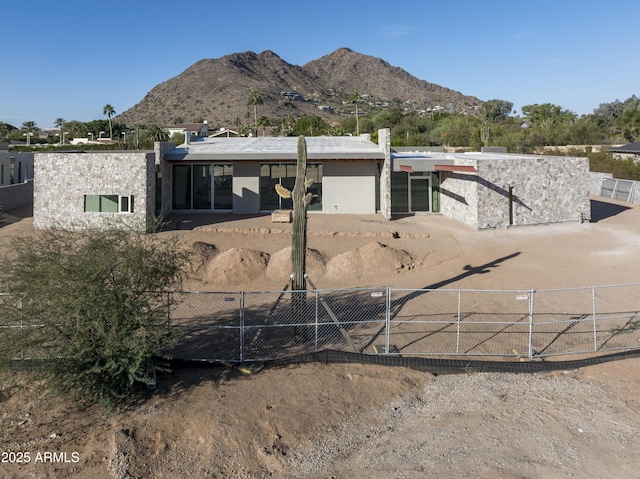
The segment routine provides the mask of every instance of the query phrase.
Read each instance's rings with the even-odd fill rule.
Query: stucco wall
[[[161,191],[160,214],[161,217],[166,218],[171,211],[172,195],[172,191],[171,187],[172,183],[172,168],[170,164],[164,160],[164,155],[169,152],[174,150],[176,146],[174,142],[155,142],[154,145],[155,157],[155,161],[160,174]]]
[[[148,218],[152,218],[154,213],[155,154],[150,152],[92,152],[88,153],[35,153],[34,203],[34,227],[39,229],[54,228],[76,229],[87,228],[110,228],[142,230],[146,228]],[[134,213],[84,213],[84,195],[134,195]]]
[[[260,210],[260,164],[256,162],[235,162],[233,166],[233,214],[258,214]]]
[[[0,186],[0,207],[6,212],[19,207],[31,204],[33,203],[33,179],[16,184],[4,186]]]
[[[352,214],[375,214],[376,183],[375,178],[377,165],[373,162],[349,162],[338,161],[323,163],[323,194],[322,213]]]
[[[471,160],[466,162],[456,159],[456,164],[474,164],[479,173],[451,173],[443,175],[441,190],[442,213],[475,228],[502,228],[510,226],[509,208],[511,186],[513,226],[555,223],[580,220],[582,214],[584,218],[590,218],[589,181],[588,159],[584,158],[560,157],[514,157]]]

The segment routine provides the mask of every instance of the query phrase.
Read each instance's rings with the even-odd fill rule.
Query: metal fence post
[[[592,304],[593,326],[593,332],[594,352],[598,351],[597,350],[597,327],[596,310],[596,306],[595,287],[592,287]]]
[[[456,343],[456,355],[459,354],[460,348],[460,338],[461,316],[461,296],[462,290],[458,290],[457,307],[457,320]]]
[[[319,325],[319,294],[318,289],[314,290],[315,298],[315,342],[314,351],[318,351],[318,347]]]
[[[19,299],[20,319],[20,327],[21,343],[24,344],[24,311],[23,306],[24,302],[23,300],[24,294],[21,294]],[[21,358],[23,362],[25,358],[25,353],[24,346],[21,350]]]
[[[245,359],[244,354],[245,325],[244,308],[244,292],[240,292],[239,318],[239,334],[240,332],[239,344],[240,352],[239,350],[240,362],[243,363]]]
[[[391,326],[390,322],[391,318],[391,288],[387,287],[386,303],[385,320],[385,343],[384,354],[388,354],[390,346],[390,328]]]
[[[532,360],[533,354],[532,338],[533,332],[533,313],[534,297],[535,291],[532,289],[529,296],[529,327],[528,350],[528,358]]]

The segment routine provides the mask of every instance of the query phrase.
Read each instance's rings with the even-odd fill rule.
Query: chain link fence
[[[580,353],[593,353],[636,348],[640,347],[640,283],[558,290],[445,290],[380,288],[238,293],[179,293],[178,304],[170,310],[171,325],[184,329],[185,335],[172,354],[181,359],[239,362],[280,359],[327,349],[374,354],[412,356],[451,356],[474,357],[491,356],[529,358]]]
[[[372,288],[270,292],[197,293],[180,292],[169,293],[167,297],[167,322],[183,333],[180,341],[169,353],[178,359],[229,362],[233,363],[281,359],[327,349],[370,354],[403,356],[474,357],[495,356],[533,359],[557,355],[604,352],[640,348],[640,283],[555,290],[471,290]],[[30,327],[26,317],[22,324],[0,324],[0,342],[3,329]]]

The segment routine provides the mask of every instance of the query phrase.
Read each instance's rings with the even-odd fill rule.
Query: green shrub
[[[160,240],[152,236],[119,231],[74,233],[62,231],[49,231],[29,237],[20,237],[13,240],[11,255],[4,258],[0,275],[0,290],[11,294],[0,296],[0,321],[6,326],[23,325],[19,328],[5,328],[5,342],[0,343],[0,355],[5,359],[22,355],[43,360],[43,370],[51,385],[63,393],[88,401],[110,406],[133,399],[149,381],[149,373],[163,364],[162,353],[176,341],[177,337],[168,323],[167,309],[172,298],[168,293],[180,278],[187,259],[186,253],[179,248],[175,239]]]

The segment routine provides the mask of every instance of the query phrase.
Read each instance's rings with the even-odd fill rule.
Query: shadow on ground
[[[615,216],[632,208],[627,206],[611,203],[595,200],[591,200],[591,222],[598,222],[605,219]]]

